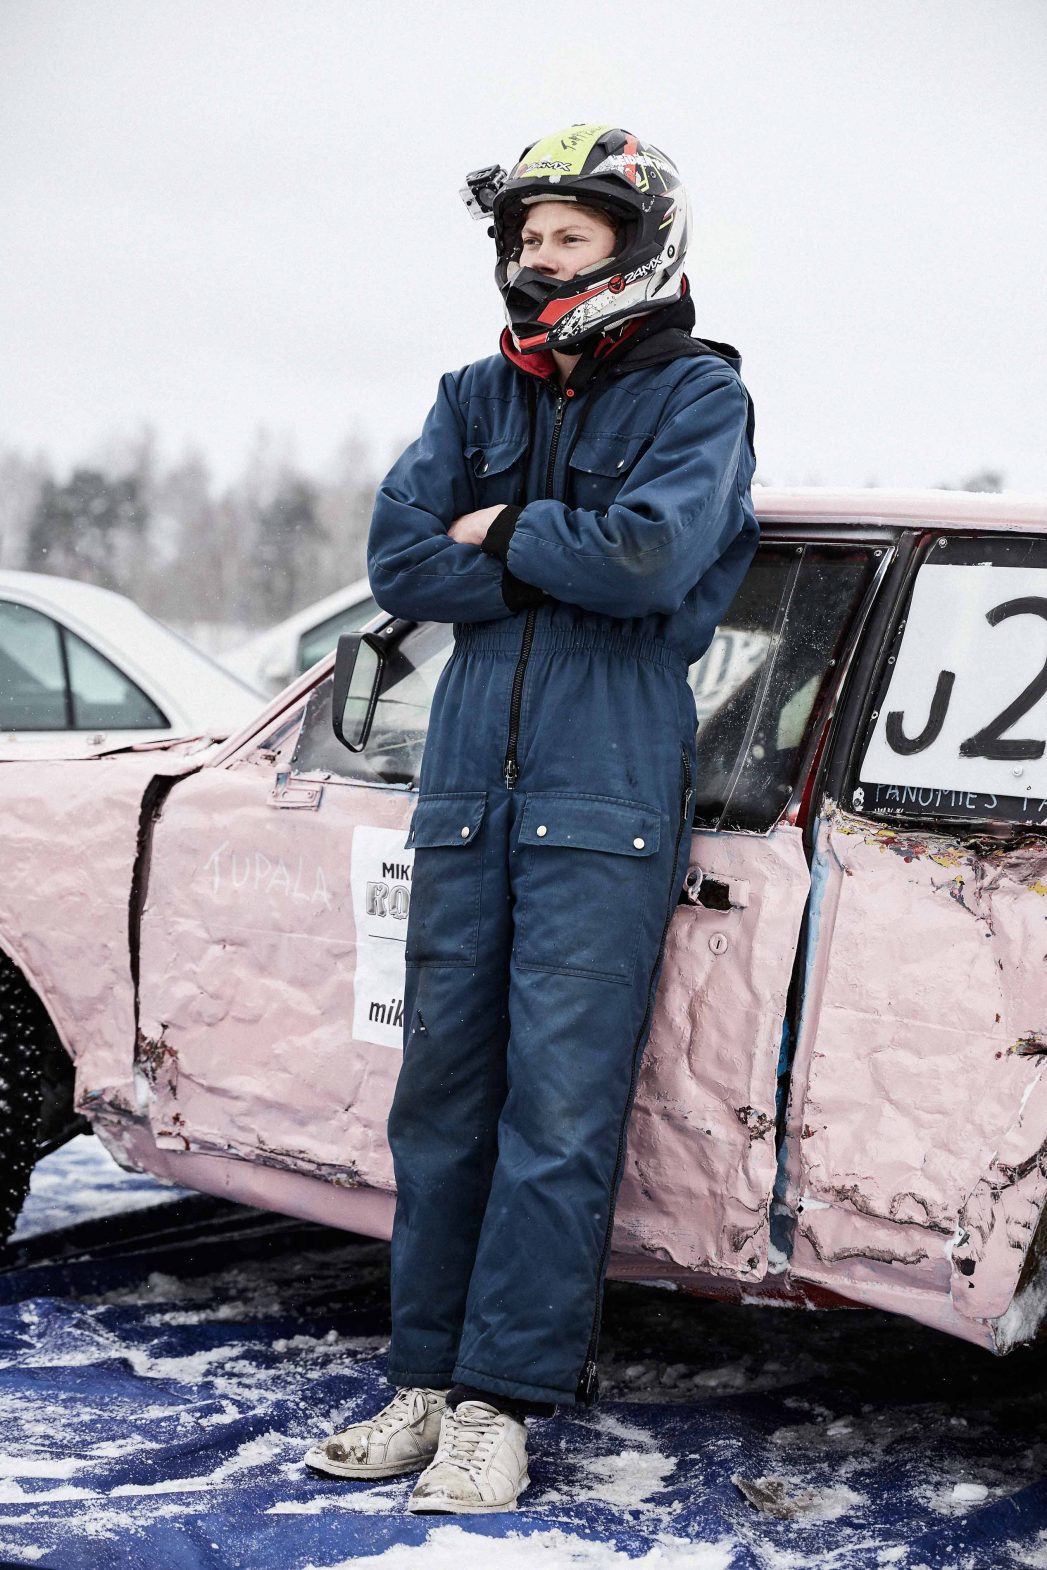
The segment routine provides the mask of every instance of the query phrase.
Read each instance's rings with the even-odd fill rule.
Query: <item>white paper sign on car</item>
[[[866,782],[1025,797],[1039,801],[1047,797],[1047,568],[1004,568],[983,563],[968,565],[925,565],[919,572],[896,663],[864,760],[860,776]]]
[[[358,825],[353,829],[350,875],[356,936],[353,1038],[401,1050],[402,1044],[406,933],[414,852],[404,849],[404,831]]]

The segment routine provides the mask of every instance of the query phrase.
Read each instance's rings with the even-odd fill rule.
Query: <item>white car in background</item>
[[[1,571],[0,576],[0,756],[27,750],[44,754],[93,753],[146,742],[201,735],[222,739],[248,722],[262,707],[262,694],[248,682],[228,672],[185,639],[153,619],[125,596],[93,585],[59,577],[22,571]]]
[[[358,630],[380,612],[365,577],[296,612],[275,626],[255,635],[231,651],[220,656],[225,667],[272,697],[337,647],[339,636],[344,632]]]

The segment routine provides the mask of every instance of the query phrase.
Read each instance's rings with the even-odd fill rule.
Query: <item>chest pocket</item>
[[[624,482],[649,444],[651,437],[644,433],[631,435],[584,433],[573,448],[569,460],[569,503],[574,506],[597,511],[606,511],[614,501]]]
[[[464,450],[466,464],[472,478],[477,508],[522,503],[527,449],[527,436],[519,435],[486,443],[467,445]]]

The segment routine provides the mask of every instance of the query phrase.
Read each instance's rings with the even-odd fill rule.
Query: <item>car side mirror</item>
[[[332,702],[332,724],[337,739],[352,752],[363,751],[367,743],[382,687],[384,673],[390,655],[402,638],[418,624],[411,621],[391,618],[374,631],[349,631],[339,637],[335,660]]]

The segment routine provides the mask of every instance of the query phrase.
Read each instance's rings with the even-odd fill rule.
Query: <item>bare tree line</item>
[[[30,458],[13,449],[0,449],[0,566],[73,577],[125,593],[158,619],[181,626],[230,624],[243,629],[266,626],[364,574],[366,538],[378,475],[366,442],[348,437],[323,479],[305,473],[288,455],[286,444],[262,431],[239,477],[231,485],[217,485],[202,454],[190,451],[174,462],[161,458],[154,434],[148,431],[60,474],[45,457]]]
[[[59,476],[48,459],[0,448],[0,567],[26,569],[84,580],[125,593],[158,619],[189,629],[227,627],[244,630],[271,625],[295,610],[364,575],[366,538],[379,471],[365,441],[349,436],[323,479],[308,475],[290,457],[286,443],[261,431],[240,475],[230,486],[217,486],[201,453],[191,451],[172,463],[161,458],[154,433],[149,429]],[[1002,473],[987,467],[949,488],[997,492],[1004,486]]]

